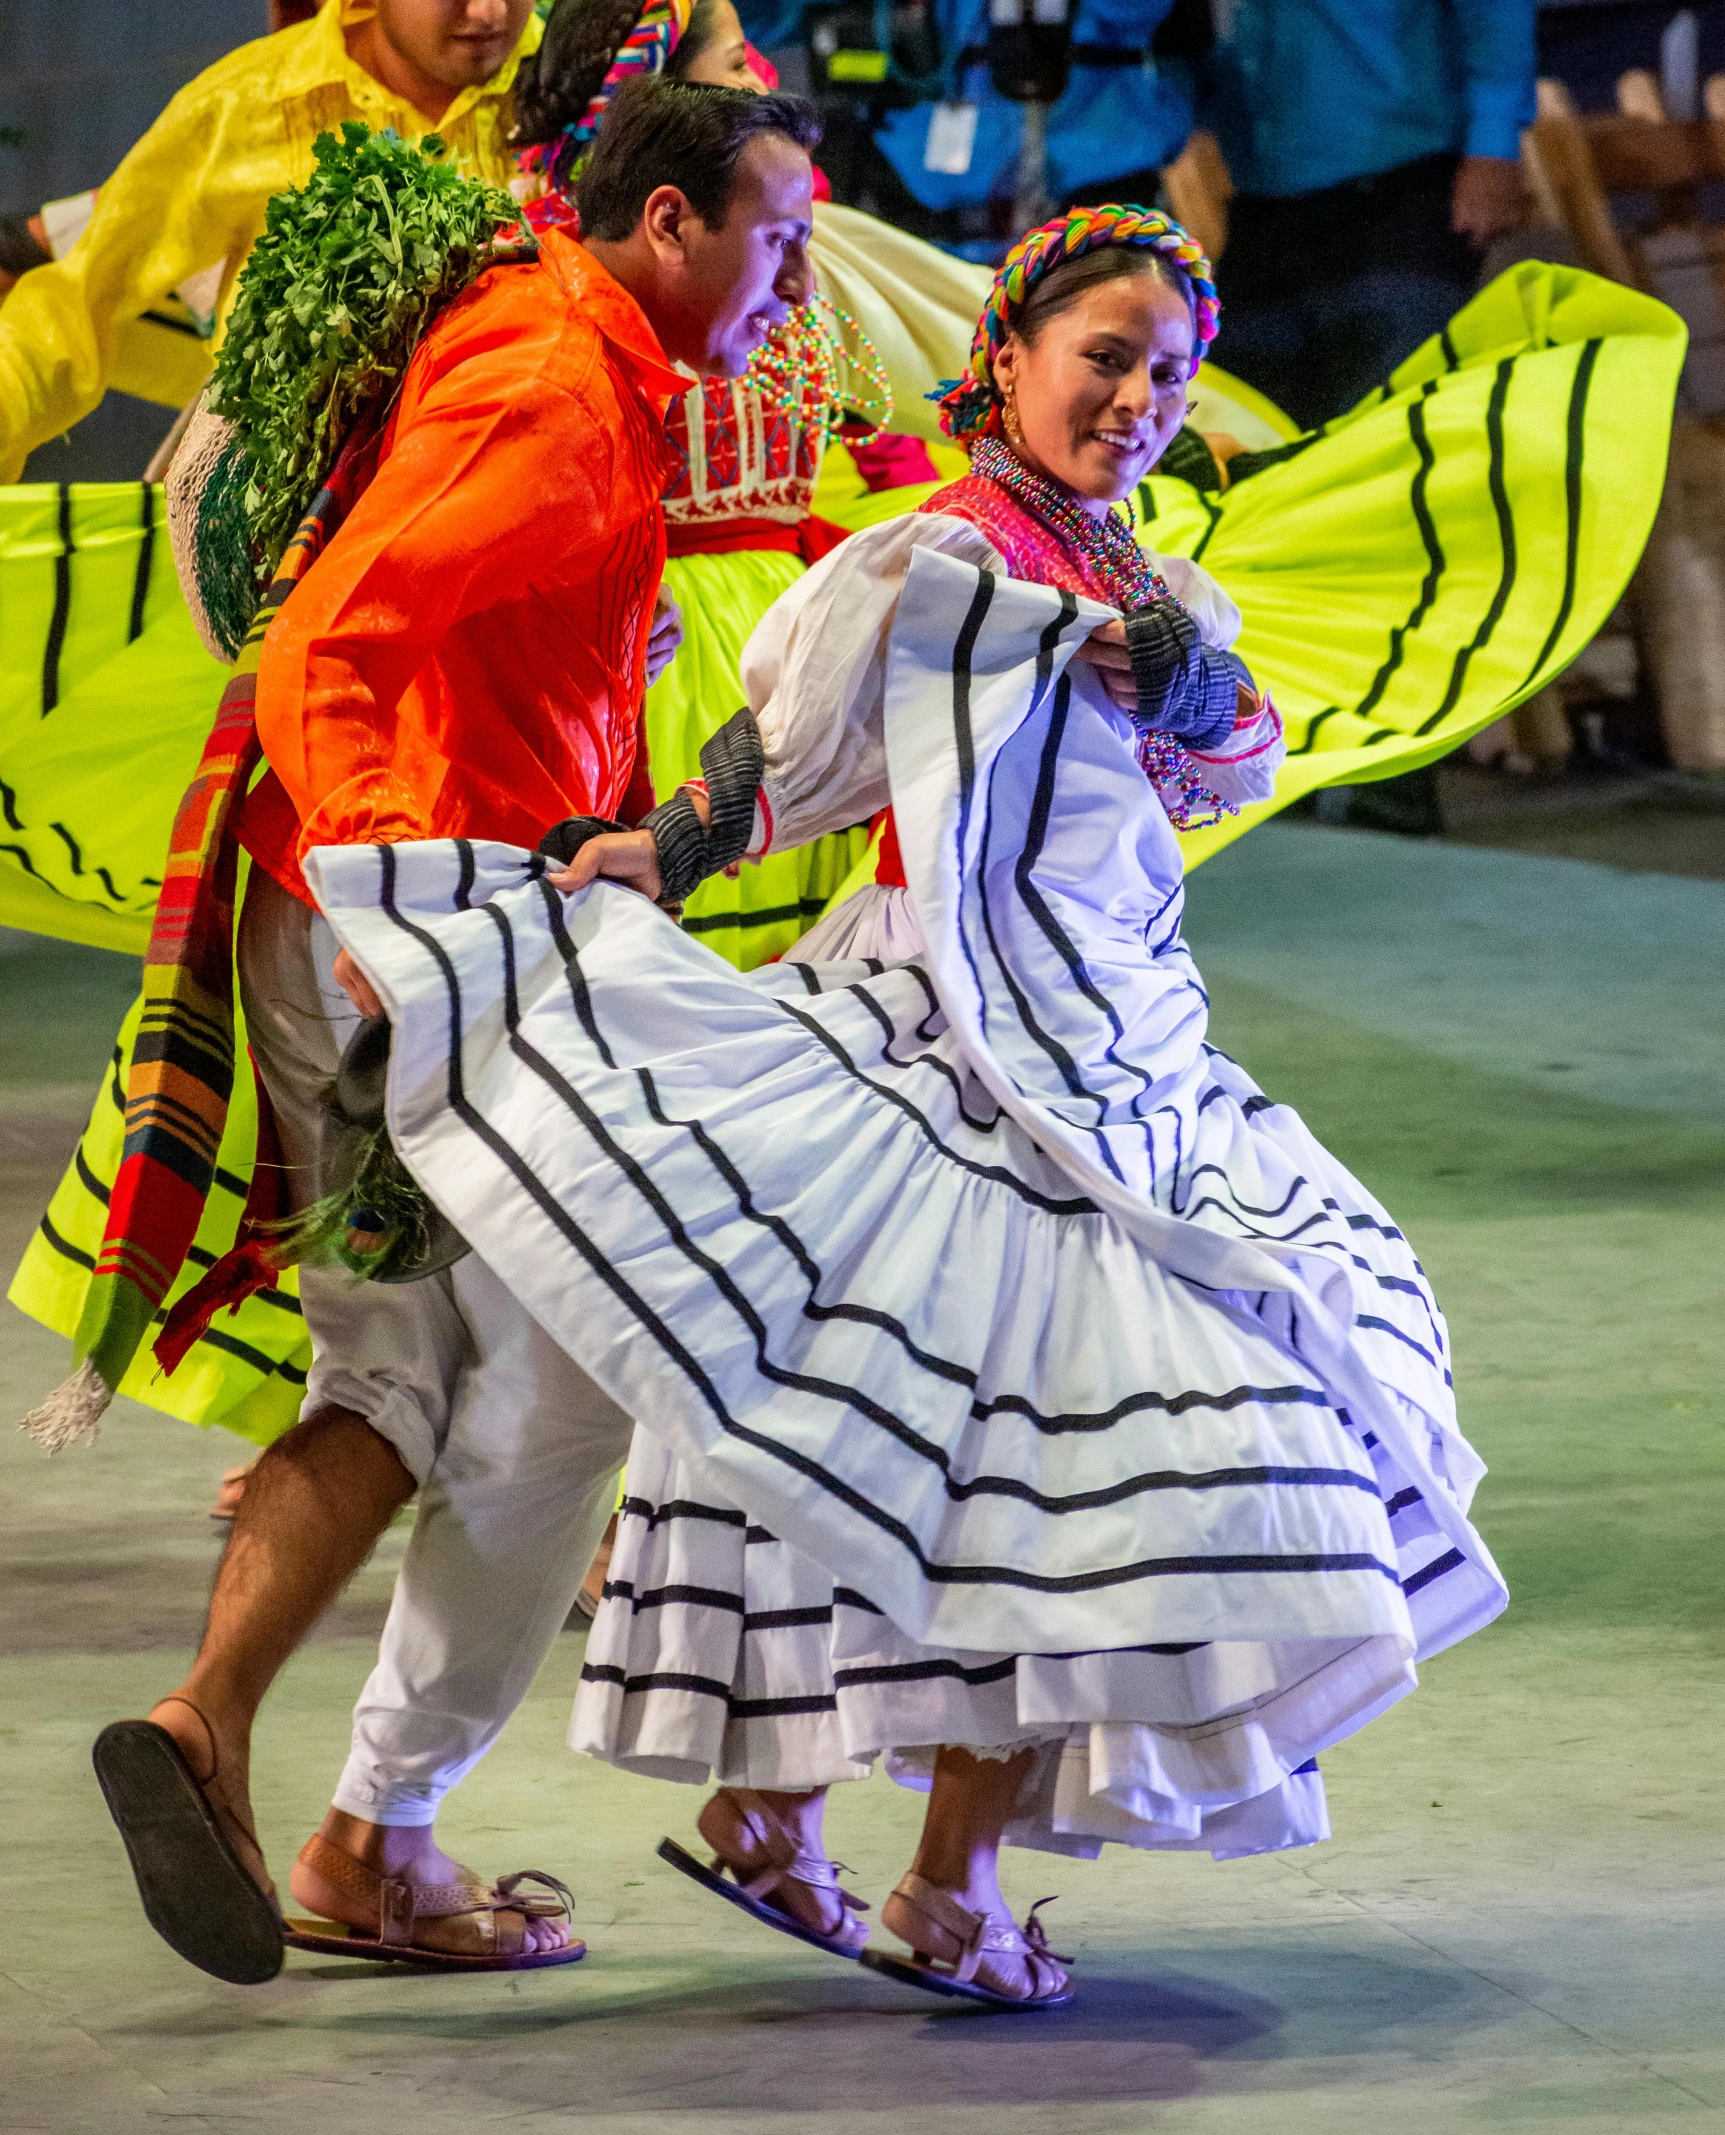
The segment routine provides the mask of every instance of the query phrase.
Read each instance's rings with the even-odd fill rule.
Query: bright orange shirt
[[[574,813],[638,819],[653,803],[640,735],[646,644],[666,549],[660,498],[670,470],[663,411],[689,381],[671,368],[638,304],[578,242],[547,231],[538,261],[492,268],[435,323],[411,361],[373,480],[267,632],[257,680],[257,728],[273,774],[247,798],[241,840],[278,879],[304,897],[297,861],[314,846],[468,836],[533,847],[549,826]]]

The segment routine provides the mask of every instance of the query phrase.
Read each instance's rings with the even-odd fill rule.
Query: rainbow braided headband
[[[1195,375],[1204,350],[1216,335],[1220,307],[1208,259],[1186,229],[1158,210],[1133,205],[1109,204],[1077,209],[1028,233],[1009,253],[988,295],[974,339],[967,378],[944,382],[930,398],[938,403],[942,430],[957,443],[971,439],[986,428],[998,403],[992,366],[1031,287],[1054,267],[1102,247],[1115,245],[1151,248],[1179,263],[1191,279],[1197,305],[1197,348],[1190,368]]]
[[[593,138],[611,101],[627,81],[638,75],[660,73],[671,56],[692,14],[693,0],[648,0],[630,33],[617,52],[599,88],[581,118],[563,131],[565,140],[583,146]]]

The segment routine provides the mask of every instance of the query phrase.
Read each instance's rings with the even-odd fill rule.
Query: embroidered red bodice
[[[1059,587],[1113,607],[1115,600],[1085,559],[1060,538],[1056,531],[1020,505],[1002,486],[983,476],[971,472],[943,487],[918,508],[923,512],[961,518],[978,527],[1002,555],[1012,577]]]

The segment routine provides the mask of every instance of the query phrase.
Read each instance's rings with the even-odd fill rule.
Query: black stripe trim
[[[1458,1548],[1452,1548],[1401,1584],[1404,1595],[1409,1598],[1440,1577],[1459,1567],[1467,1561],[1463,1552]]]
[[[905,1548],[928,1583],[943,1585],[1000,1585],[1047,1593],[1093,1592],[1154,1577],[1235,1572],[1305,1573],[1369,1570],[1396,1582],[1395,1569],[1368,1552],[1315,1552],[1145,1559],[1077,1574],[1053,1575],[1004,1566],[939,1564],[929,1558],[912,1529],[806,1455],[732,1417],[708,1373],[602,1252],[502,1135],[479,1113],[464,1091],[460,981],[440,941],[402,912],[396,900],[396,848],[379,846],[380,906],[395,927],[420,945],[442,977],[449,1005],[446,1096],[450,1108],[518,1183],[527,1196],[683,1374],[725,1432],[789,1467]],[[512,933],[506,916],[489,904],[504,952],[505,1025],[515,1057],[563,1099],[593,1141],[604,1149],[610,1137],[575,1092],[520,1034]],[[760,1352],[759,1319],[723,1270],[689,1240],[680,1220],[636,1164],[631,1184],[659,1211],[680,1251],[707,1271],[757,1337],[757,1368],[777,1382],[825,1393],[827,1384],[771,1366]],[[841,1392],[836,1396],[904,1440],[905,1426],[877,1404]],[[629,1177],[632,1159],[611,1144],[612,1161]],[[559,914],[560,900],[540,876],[549,914]]]
[[[1556,616],[1546,640],[1527,675],[1522,688],[1530,686],[1552,656],[1572,613],[1577,581],[1585,439],[1585,417],[1592,379],[1602,341],[1595,337],[1584,344],[1579,356],[1569,402],[1566,432],[1565,494],[1567,512],[1564,586]]]
[[[96,1265],[95,1258],[74,1245],[59,1232],[45,1213],[39,1221],[38,1231],[44,1242],[57,1254],[93,1274]]]
[[[685,916],[681,923],[684,932],[699,935],[730,929],[746,930],[789,921],[818,917],[826,908],[829,899],[808,896],[790,904],[720,913]]]
[[[1489,642],[1504,612],[1517,575],[1517,546],[1514,519],[1505,484],[1505,434],[1504,411],[1516,358],[1508,358],[1499,363],[1487,407],[1488,485],[1499,532],[1502,561],[1497,589],[1471,640],[1456,653],[1449,685],[1438,708],[1414,732],[1424,736],[1444,721],[1459,701],[1472,658]]]
[[[72,593],[71,561],[75,548],[70,484],[61,482],[58,486],[58,526],[60,546],[54,562],[55,599],[43,657],[41,696],[41,714],[45,717],[57,707],[60,694],[60,663],[68,630]]]
[[[154,556],[155,536],[154,493],[152,484],[141,480],[141,533],[128,626],[127,643],[134,642],[142,634]]]

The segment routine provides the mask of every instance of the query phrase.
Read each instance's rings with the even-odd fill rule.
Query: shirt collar
[[[412,114],[411,128],[417,134],[431,129],[430,122],[385,89],[351,59],[346,48],[343,29],[359,25],[375,15],[373,0],[326,0],[314,20],[304,51],[308,69],[307,83],[337,82],[369,87]],[[517,45],[498,73],[483,85],[461,89],[437,125],[443,129],[454,125],[484,100],[504,97],[513,87],[522,63],[537,49],[543,37],[543,22],[536,11],[529,18]]]
[[[672,367],[639,303],[585,247],[554,227],[540,232],[541,259],[563,291],[595,326],[608,343],[629,362],[648,397],[660,405],[689,391],[690,379]]]

